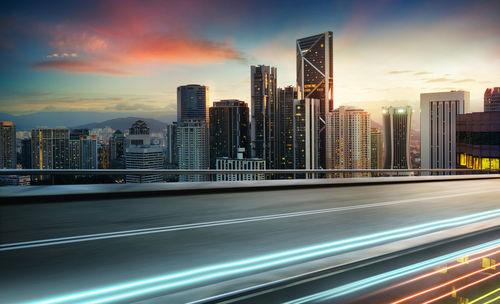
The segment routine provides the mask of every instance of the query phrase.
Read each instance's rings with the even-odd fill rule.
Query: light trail
[[[402,238],[444,228],[463,225],[478,221],[500,216],[500,209],[490,211],[413,226],[342,240],[272,254],[244,260],[210,266],[144,280],[127,283],[106,288],[89,291],[37,302],[41,304],[58,303],[94,296],[127,289],[139,287],[161,282],[166,282],[160,286],[151,287],[138,291],[131,292],[120,295],[120,299],[159,290],[191,284],[208,280],[251,271],[260,270],[289,263],[317,257],[379,243]],[[117,296],[113,296],[97,303],[115,300]],[[167,282],[171,280],[183,278],[181,281]],[[483,249],[478,247],[476,250]]]
[[[477,274],[483,272],[492,268],[500,265],[500,263],[497,263],[497,264],[489,266],[488,268],[482,268],[478,270],[471,272],[467,274],[454,279],[446,282],[439,285],[437,285],[422,291],[409,296],[400,300],[391,303],[391,304],[395,304],[407,301],[408,300],[413,299],[422,295],[449,285],[459,281]]]
[[[479,297],[475,299],[468,303],[469,304],[473,304],[485,298],[498,292],[500,292],[500,288],[499,288],[495,290],[494,290]]]
[[[421,303],[423,304],[427,304],[432,303],[443,298],[448,296],[459,291],[463,290],[480,283],[490,279],[497,276],[498,275],[500,275],[500,271],[496,273],[478,280],[463,286],[452,291],[444,294],[438,297],[432,299],[428,301]]]
[[[447,261],[452,260],[465,255],[470,255],[480,250],[483,250],[487,248],[496,247],[500,244],[500,239],[483,244],[435,258],[384,273],[350,283],[331,289],[304,297],[287,302],[287,304],[293,304],[306,303],[321,300],[327,300],[345,295],[370,287],[407,275],[424,270],[425,269],[442,264]]]
[[[497,300],[500,300],[500,296],[499,296],[495,298],[483,303],[484,304],[496,303]]]
[[[311,210],[267,215],[251,217],[222,220],[167,226],[139,229],[81,235],[20,242],[0,244],[0,251],[16,250],[73,243],[93,241],[106,239],[127,237],[148,234],[169,232],[213,227],[225,225],[239,224],[262,221],[290,218],[295,217],[339,212],[388,206],[426,200],[431,200],[495,192],[499,190],[486,190],[482,191],[434,196],[402,200],[388,201],[350,206]]]

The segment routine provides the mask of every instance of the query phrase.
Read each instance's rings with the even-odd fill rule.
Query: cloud
[[[426,83],[430,83],[447,82],[452,82],[453,80],[448,78],[440,77],[442,78],[438,78],[430,79],[426,80]]]
[[[411,70],[394,70],[396,71],[391,71],[387,73],[389,74],[401,74],[414,72]]]
[[[131,75],[131,74],[122,70],[111,67],[107,65],[84,60],[65,59],[67,60],[55,60],[40,62],[33,65],[32,64],[32,68],[40,70],[49,70],[53,69],[71,73],[82,73],[86,74],[90,73],[103,74],[117,76],[127,76]]]
[[[421,72],[416,72],[412,75],[418,76],[423,75],[428,75],[433,73],[430,72],[423,71]]]
[[[475,82],[476,80],[468,78],[466,79],[462,79],[453,81],[453,83],[464,83],[471,82]]]

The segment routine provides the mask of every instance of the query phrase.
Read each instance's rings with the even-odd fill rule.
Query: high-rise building
[[[113,164],[113,162],[123,162],[124,155],[125,149],[125,137],[123,133],[119,130],[116,130],[110,138],[109,140],[110,154],[109,152],[110,163]]]
[[[319,169],[319,155],[318,151],[319,141],[320,119],[320,103],[319,99],[308,99],[296,100],[294,102],[294,110],[293,135],[294,141],[293,145],[294,149],[294,169]]]
[[[177,122],[173,122],[172,124],[167,125],[167,126],[164,131],[164,135],[166,140],[166,160],[168,164],[174,167],[177,167],[178,163],[178,159],[177,152],[178,152],[177,145]]]
[[[493,88],[487,88],[484,94],[484,112],[493,112],[500,111],[500,87],[495,87]]]
[[[210,147],[210,168],[216,168],[216,158],[226,157],[232,159],[237,158],[239,147],[245,151],[243,157],[248,158],[247,154],[250,150],[249,125],[249,108],[246,102],[238,100],[222,100],[218,102],[214,102],[213,107],[210,108],[209,113],[210,120],[209,123]]]
[[[290,86],[287,87],[278,89],[278,101],[279,123],[278,122],[279,130],[279,135],[278,139],[279,143],[278,151],[279,159],[279,169],[294,169],[294,130],[293,126],[294,118],[294,102],[297,98],[297,88]]]
[[[278,161],[277,144],[278,129],[277,124],[278,107],[277,106],[277,68],[263,65],[258,66],[251,66],[251,150],[251,154],[253,158],[260,158],[266,160],[266,167],[270,169],[275,169]]]
[[[452,91],[448,92],[426,93],[420,94],[421,155],[421,167],[424,169],[452,169],[456,168],[456,119],[457,115],[467,113],[470,105],[470,93],[466,91]]]
[[[31,144],[31,140],[30,138],[26,138],[21,140],[21,160],[22,168],[25,169],[31,169],[32,167],[31,161],[32,155]]]
[[[206,86],[191,84],[190,85],[180,86],[177,89],[177,123],[179,124],[185,120],[199,120],[208,121],[209,95],[209,88]]]
[[[248,158],[244,158],[243,156],[245,152],[245,148],[238,148],[237,158],[233,158],[223,157],[216,159],[216,170],[266,170],[265,161],[261,159]],[[217,174],[216,179],[218,181],[237,181],[260,180],[265,180],[265,174],[237,173],[232,174]]]
[[[16,127],[12,122],[8,121],[0,121],[0,169],[15,169],[17,165],[16,140]]]
[[[132,126],[129,130],[129,135],[127,139],[128,144],[125,151],[126,169],[163,169],[163,152],[160,146],[152,146],[149,132],[149,128],[144,121],[138,120]],[[126,176],[126,183],[154,183],[163,181],[163,177],[159,174],[138,175],[130,174]]]
[[[412,110],[410,106],[403,107],[393,107],[383,108],[382,112],[383,116],[384,132],[384,169],[411,169],[410,154],[410,138],[411,126]]]
[[[371,126],[370,115],[364,110],[352,107],[341,106],[332,112],[327,117],[327,136],[332,139],[332,145],[327,147],[328,154],[332,155],[331,162],[328,167],[335,169],[371,169],[371,156],[370,145],[371,139],[370,134]]]
[[[384,165],[383,142],[383,135],[379,128],[371,128],[371,169],[383,169]]]
[[[206,122],[202,120],[185,120],[178,126],[177,131],[178,158],[179,164],[179,169],[194,170],[205,169],[209,169],[209,145],[208,126]],[[207,176],[203,175],[179,175],[179,181],[203,181],[207,180]]]
[[[320,145],[319,149],[320,157],[320,166],[326,168],[328,156],[326,154],[326,146],[331,145],[326,142],[330,140],[326,135],[326,116],[328,112],[333,111],[333,33],[330,31],[316,35],[299,39],[296,44],[297,66],[296,65],[297,85],[299,93],[299,99],[310,98],[320,99],[320,120],[322,124],[320,131]]]
[[[70,130],[66,128],[53,128],[40,127],[31,130],[32,169],[66,169],[70,168],[70,159],[69,146]]]
[[[80,139],[80,168],[83,169],[98,169],[98,158],[97,139],[95,135],[90,136],[81,136]]]
[[[482,112],[457,115],[457,143],[456,147],[457,159],[457,168],[484,169],[500,169],[500,111],[491,111],[489,112]]]

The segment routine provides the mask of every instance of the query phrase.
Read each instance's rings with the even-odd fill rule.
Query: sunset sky
[[[377,114],[382,106],[408,104],[418,107],[420,93],[463,89],[471,92],[472,111],[481,111],[484,89],[500,85],[500,1],[201,1],[67,1],[13,1],[2,4],[0,27],[0,112],[18,115],[46,111],[91,111],[136,113],[148,118],[176,113],[176,86],[193,83],[209,85],[211,102],[223,99],[250,100],[249,65],[264,64],[278,67],[278,86],[295,85],[295,39],[329,30],[334,32],[334,105],[355,105]]]

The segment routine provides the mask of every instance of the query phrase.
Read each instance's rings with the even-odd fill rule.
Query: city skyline
[[[9,4],[1,15],[8,28],[0,34],[2,60],[0,112],[22,114],[44,111],[88,111],[129,113],[136,108],[139,115],[152,117],[176,113],[176,86],[197,83],[210,86],[210,103],[224,99],[237,99],[250,102],[248,67],[253,64],[276,66],[278,70],[278,86],[295,85],[295,39],[333,30],[334,69],[334,108],[343,105],[359,106],[371,113],[375,120],[380,121],[380,110],[383,105],[401,106],[408,104],[418,109],[419,93],[465,89],[471,92],[471,111],[481,111],[484,91],[500,82],[500,72],[493,67],[498,66],[499,37],[495,34],[500,22],[495,15],[499,5],[493,1],[484,1],[471,5],[464,2],[449,2],[431,3],[423,1],[410,4],[396,1],[354,5],[340,2],[313,4],[314,8],[290,7],[282,3],[271,3],[269,7],[286,16],[272,21],[272,26],[260,25],[246,26],[262,12],[247,4],[236,2],[229,5],[218,3],[205,4],[193,2],[167,10],[169,2],[150,2],[147,7],[135,1],[115,2],[84,3],[97,10],[95,15],[78,9],[83,3],[56,5],[50,10],[37,3],[21,8]],[[176,13],[185,14],[185,21],[175,17]]]

